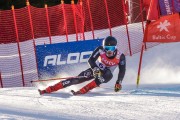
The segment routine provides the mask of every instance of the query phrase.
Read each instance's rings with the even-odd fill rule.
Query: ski
[[[74,95],[78,95],[82,93],[79,91],[75,92],[74,90],[71,90],[71,93]]]

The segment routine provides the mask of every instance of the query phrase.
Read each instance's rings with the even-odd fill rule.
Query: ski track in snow
[[[180,102],[180,85],[176,87],[168,87],[157,88],[152,86],[152,88],[147,87],[135,89],[125,89],[120,92],[116,93],[111,90],[113,89],[101,88],[97,91],[93,91],[87,94],[78,96],[72,96],[68,91],[61,90],[52,94],[48,94],[41,96],[37,93],[37,88],[32,87],[26,88],[5,88],[0,91],[0,119],[5,120],[37,120],[35,119],[44,120],[77,120],[75,119],[90,120],[94,119],[101,120],[137,120],[135,119],[142,120],[146,119],[151,120],[157,120],[161,119],[166,120],[180,120],[180,108],[179,110]]]

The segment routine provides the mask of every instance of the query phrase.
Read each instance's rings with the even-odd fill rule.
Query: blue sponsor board
[[[173,13],[174,12],[180,12],[180,0],[159,0],[160,9],[161,15],[169,15]]]
[[[38,73],[39,79],[54,77],[55,76],[62,73],[66,73],[68,74],[74,71],[77,71],[77,64],[79,68],[83,64],[87,64],[87,61],[90,56],[96,47],[102,45],[102,40],[104,39],[96,39],[94,40],[88,40],[84,41],[61,43],[56,44],[40,45],[36,46],[36,52],[38,67]],[[81,72],[80,70],[79,73]]]

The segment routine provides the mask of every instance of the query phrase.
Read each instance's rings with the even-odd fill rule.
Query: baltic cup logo
[[[173,33],[173,31],[169,31],[168,27],[172,25],[171,24],[168,20],[164,20],[164,22],[160,22],[158,26],[157,24],[157,29],[159,29],[159,32],[155,33],[157,35],[152,35],[152,39],[155,40],[175,40],[176,38],[176,36],[172,35]]]
[[[159,23],[161,24],[156,27],[160,29],[160,32],[164,30],[167,32],[168,32],[170,31],[166,28],[171,25],[169,21],[168,23],[168,20],[165,20],[162,24],[162,22]]]

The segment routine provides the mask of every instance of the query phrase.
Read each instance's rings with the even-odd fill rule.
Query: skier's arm
[[[100,55],[100,51],[104,49],[102,48],[104,47],[100,46],[96,48],[91,55],[88,61],[89,64],[92,69],[95,69],[93,68],[98,67],[96,63],[96,61]]]
[[[119,71],[118,78],[116,82],[117,83],[121,83],[124,77],[126,69],[126,59],[124,54],[121,54],[120,58],[119,67]]]

